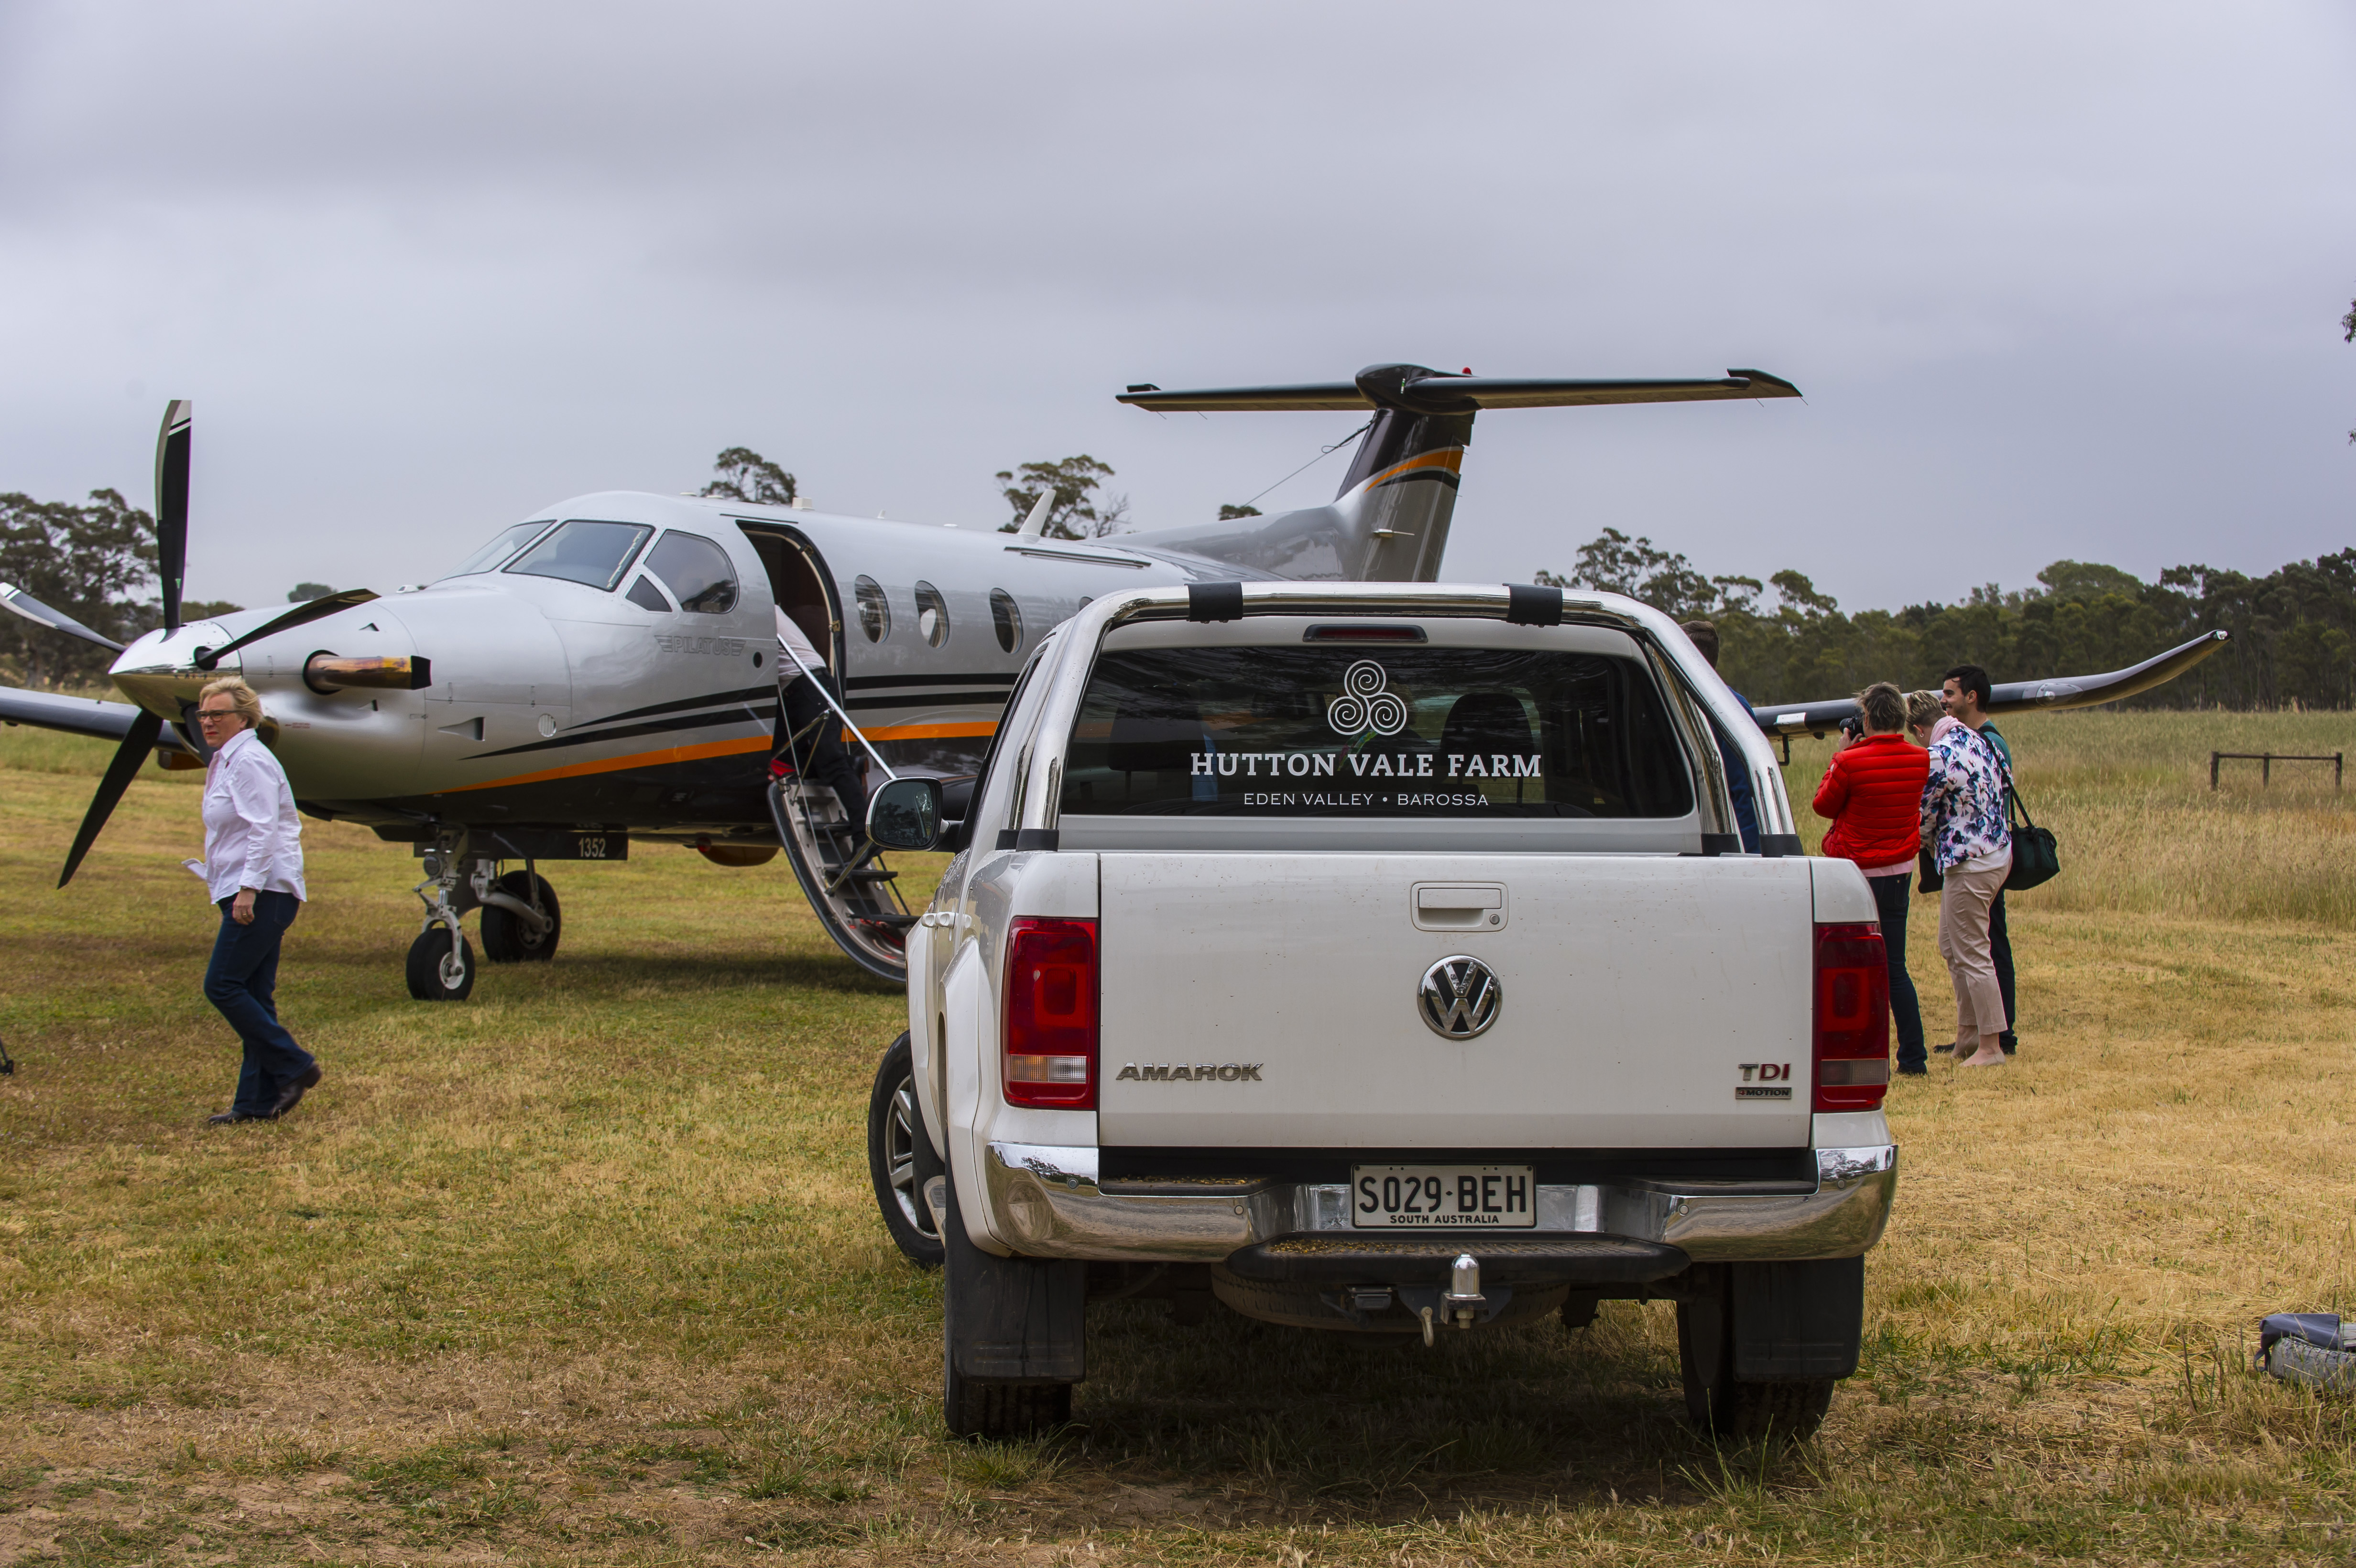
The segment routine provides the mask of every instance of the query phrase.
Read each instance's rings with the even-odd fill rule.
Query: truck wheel
[[[1829,1378],[1772,1381],[1737,1381],[1733,1376],[1732,1317],[1723,1294],[1680,1302],[1676,1307],[1681,1372],[1687,1414],[1697,1430],[1715,1438],[1740,1444],[1756,1441],[1797,1442],[1814,1435],[1826,1413],[1837,1380]]]
[[[925,1126],[914,1077],[910,1035],[904,1031],[884,1053],[873,1084],[867,1123],[868,1158],[877,1201],[886,1230],[905,1257],[923,1269],[940,1267],[944,1254],[941,1238],[924,1195],[926,1182],[944,1169]]]
[[[952,1179],[944,1237],[944,1417],[950,1433],[959,1437],[1008,1438],[1051,1430],[1070,1421],[1073,1383],[1085,1377],[1085,1304],[1087,1266],[1084,1263],[998,1256],[980,1252],[966,1232]]]

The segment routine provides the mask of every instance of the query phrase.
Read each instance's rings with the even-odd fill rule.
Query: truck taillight
[[[1882,1105],[1890,1078],[1890,1027],[1889,982],[1885,944],[1877,923],[1816,924],[1814,949],[1813,1050],[1815,1072],[1814,1109],[1822,1112],[1873,1110]]]
[[[1017,918],[1011,923],[1007,943],[1001,1090],[1007,1102],[1014,1105],[1060,1109],[1095,1109],[1098,1040],[1098,976],[1096,922],[1088,920]]]

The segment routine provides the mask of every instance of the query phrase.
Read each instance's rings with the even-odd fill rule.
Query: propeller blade
[[[68,615],[48,606],[5,581],[0,581],[0,606],[36,624],[95,644],[119,653],[123,651],[123,645],[102,635]]]
[[[177,727],[177,734],[190,746],[199,762],[209,764],[215,752],[206,740],[201,725],[198,720],[198,703],[183,698],[178,704],[180,721]]]
[[[175,400],[168,404],[158,440],[155,466],[156,527],[158,551],[158,576],[166,635],[177,630],[181,624],[182,592],[186,567],[192,400]]]
[[[304,603],[218,648],[198,649],[193,661],[199,669],[212,670],[222,657],[256,641],[376,599],[380,596],[365,588],[344,591]]]
[[[163,729],[163,720],[143,708],[134,719],[97,789],[71,848],[57,887],[62,889],[69,883],[141,765],[146,752],[155,747]]]

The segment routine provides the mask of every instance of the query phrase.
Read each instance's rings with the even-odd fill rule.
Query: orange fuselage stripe
[[[658,767],[718,757],[767,752],[773,743],[769,738],[760,737],[658,749],[620,757],[590,761],[433,792],[441,795],[549,782],[633,768]],[[870,741],[986,737],[995,732],[994,722],[905,725],[866,731]],[[853,744],[847,731],[842,739]]]
[[[435,794],[462,793],[585,776],[628,768],[673,764],[722,756],[767,752],[772,742],[766,736],[664,748],[621,757],[590,761],[456,787]]]
[[[986,737],[994,733],[997,727],[994,721],[895,726],[870,729],[864,732],[871,741],[977,737]],[[847,730],[842,736],[847,743],[856,743]]]

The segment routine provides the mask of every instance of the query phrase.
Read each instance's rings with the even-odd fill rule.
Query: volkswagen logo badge
[[[1486,1031],[1496,1019],[1502,1002],[1502,987],[1492,970],[1479,958],[1460,955],[1440,959],[1424,973],[1419,989],[1419,1008],[1425,1022],[1436,1034],[1452,1040],[1468,1040]]]

